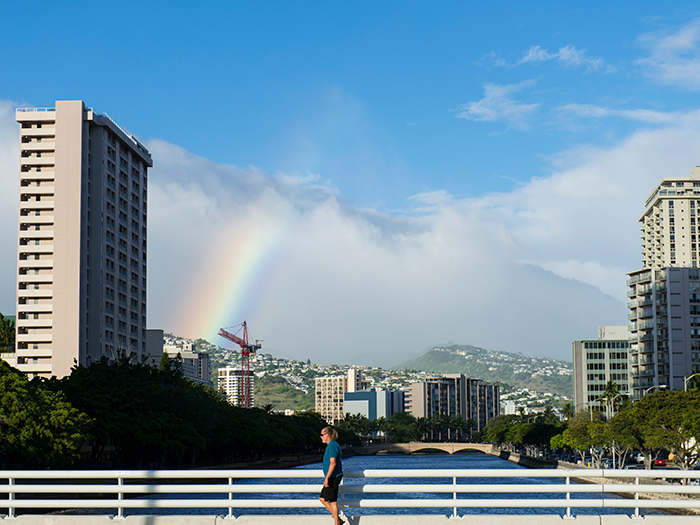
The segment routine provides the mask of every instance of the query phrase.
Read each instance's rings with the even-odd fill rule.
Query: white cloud
[[[614,67],[605,63],[602,58],[586,56],[586,49],[580,50],[571,45],[566,46],[553,53],[548,51],[537,45],[531,47],[517,64],[545,62],[554,60],[558,62],[567,69],[584,68],[588,71],[601,71],[605,73],[611,73],[617,71]]]
[[[232,168],[187,155],[190,178],[169,175],[181,172],[176,146],[161,142],[150,146],[156,163],[151,175],[150,225],[150,323],[178,333],[176,309],[194,316],[200,301],[191,299],[203,290],[223,286],[227,275],[209,271],[210,261],[228,257],[230,269],[236,264],[235,249],[227,253],[226,245],[245,247],[251,229],[263,236],[275,230],[275,260],[255,284],[255,296],[248,305],[214,313],[220,325],[247,320],[270,352],[323,362],[362,362],[394,364],[432,344],[453,340],[484,346],[569,359],[570,340],[592,333],[599,324],[625,322],[624,303],[603,294],[624,297],[624,275],[619,269],[638,258],[621,256],[619,238],[631,234],[631,251],[637,247],[635,217],[639,199],[600,211],[598,204],[619,201],[625,187],[615,172],[597,173],[595,163],[533,182],[511,194],[495,194],[480,199],[456,200],[443,190],[417,196],[410,201],[422,212],[419,216],[390,216],[349,206],[321,187]],[[606,224],[619,213],[630,231],[607,227],[601,236],[590,232],[599,223]],[[211,327],[208,332],[182,335],[216,337]],[[568,253],[581,258],[562,264]],[[586,220],[573,211],[585,210]],[[618,294],[612,281],[618,275]],[[587,272],[575,273],[577,264]],[[600,246],[612,246],[609,253]]]
[[[556,109],[560,116],[574,116],[588,118],[597,118],[616,117],[648,124],[667,125],[679,125],[690,126],[700,121],[700,111],[698,110],[687,112],[664,112],[644,109],[620,110],[586,104],[579,104],[573,103],[560,106]]]
[[[608,149],[583,148],[564,152],[552,161],[550,175],[531,180],[508,193],[497,193],[471,199],[457,199],[444,190],[418,195],[409,201],[415,213],[389,215],[345,204],[327,184],[323,172],[317,176],[273,174],[214,163],[164,141],[147,142],[156,163],[149,176],[149,325],[184,335],[217,341],[216,328],[248,320],[255,337],[264,339],[265,351],[314,361],[395,364],[433,344],[450,340],[492,348],[570,359],[570,340],[594,335],[597,325],[625,323],[625,272],[638,269],[640,258],[638,219],[645,197],[662,176],[685,174],[695,161],[694,154],[700,135],[697,126],[680,126],[638,132]],[[0,160],[2,180],[0,238],[3,249],[0,265],[3,299],[14,307],[17,143],[12,107],[1,106],[0,131],[3,138]]]
[[[639,37],[638,44],[649,50],[649,56],[638,60],[638,64],[643,66],[648,76],[664,84],[677,86],[689,90],[700,90],[700,19],[696,19],[679,27],[648,33]]]
[[[513,126],[522,128],[526,126],[526,121],[529,116],[540,107],[540,104],[527,104],[515,100],[510,96],[526,88],[534,85],[535,81],[529,80],[520,83],[505,85],[499,85],[487,82],[484,86],[484,96],[481,100],[464,104],[458,107],[456,117],[476,121],[505,121]]]

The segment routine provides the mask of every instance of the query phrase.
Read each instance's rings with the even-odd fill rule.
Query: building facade
[[[656,388],[683,389],[686,377],[700,371],[700,270],[695,268],[646,268],[629,274],[628,286],[630,329],[630,374],[633,399],[640,399],[646,392]]]
[[[229,402],[235,406],[245,406],[243,398],[243,373],[241,368],[229,367],[218,368],[218,390],[224,393]],[[254,395],[255,375],[251,373],[249,376],[250,386],[250,406],[254,407]]]
[[[151,156],[144,146],[107,116],[86,107],[82,101],[57,101],[54,108],[17,109],[16,118],[20,125],[20,189],[17,276],[17,324],[15,366],[30,375],[66,376],[74,364],[86,365],[105,356],[130,355],[140,360],[145,354],[146,337],[147,205],[147,169],[152,166]]]
[[[631,392],[630,368],[628,359],[630,331],[628,325],[610,325],[599,327],[597,339],[574,341],[572,345],[572,352],[574,387],[574,404],[576,411],[599,405],[598,399],[602,396],[608,381],[612,380],[617,384],[619,392],[629,396]]]
[[[675,266],[688,267],[697,267],[697,245],[697,219],[696,210],[700,209],[700,166],[693,166],[689,177],[664,178],[646,199],[644,212],[640,218],[642,237],[642,268],[659,268]]]
[[[345,376],[327,377],[315,378],[315,411],[331,424],[344,418],[347,411],[345,408],[345,393],[351,393],[369,388],[370,384],[362,379],[361,371],[358,369],[350,368]]]
[[[372,389],[360,390],[353,392],[346,392],[344,395],[344,412],[352,414],[362,414],[370,420],[373,420],[381,418],[388,419],[395,413],[404,411],[404,393],[400,391],[391,389],[371,388]]]
[[[437,415],[445,415],[451,417],[462,416],[467,420],[473,420],[476,431],[481,431],[487,424],[490,419],[500,414],[500,390],[498,386],[486,384],[480,380],[469,378],[463,374],[445,374],[427,378],[422,381],[411,383],[406,396],[406,411],[417,418],[423,417],[431,418]]]
[[[185,342],[182,347],[165,345],[163,348],[163,352],[168,354],[170,361],[179,357],[182,361],[183,373],[185,377],[199,383],[207,384],[211,384],[210,375],[210,356],[208,352],[199,351],[195,343],[191,342]]]

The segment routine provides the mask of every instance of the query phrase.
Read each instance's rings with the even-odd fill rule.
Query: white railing
[[[16,112],[51,112],[55,111],[55,107],[43,107],[35,108],[37,107],[33,107],[31,108],[16,108]]]
[[[641,509],[700,509],[700,486],[688,483],[700,477],[700,472],[672,470],[530,469],[398,469],[372,469],[345,474],[339,502],[345,514],[352,508],[450,508],[456,517],[460,508],[562,508],[571,517],[571,508],[630,508],[639,516]],[[232,517],[235,509],[260,508],[300,509],[322,507],[317,497],[322,483],[322,470],[173,470],[169,471],[0,471],[0,514],[6,509],[8,517],[15,517],[18,512],[42,509],[106,509],[123,518],[125,509],[167,509],[228,509],[228,517]],[[429,478],[432,483],[385,483],[393,478]],[[678,481],[685,480],[683,485],[653,481],[654,477]],[[592,478],[591,483],[571,484],[572,478]],[[392,494],[389,498],[361,497],[365,494]],[[542,484],[542,478],[559,478],[563,482]],[[275,494],[275,498],[254,498],[261,494]],[[670,499],[657,499],[660,494],[672,495]],[[366,483],[367,479],[381,479],[380,483]],[[194,495],[207,495],[203,500]],[[587,498],[571,497],[587,494]]]

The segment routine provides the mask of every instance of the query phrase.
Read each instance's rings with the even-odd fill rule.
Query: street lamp
[[[618,393],[609,400],[610,405],[611,417],[614,416],[614,409],[615,411],[614,403],[615,399],[619,398],[618,397],[626,395],[627,394],[622,393]]]
[[[668,386],[664,384],[662,385],[655,385],[644,390],[642,396],[643,397],[650,391],[656,388],[661,388],[659,389],[665,388]]]
[[[700,371],[699,373],[695,373],[685,378],[684,379],[684,390],[687,391],[687,387],[688,381],[694,377],[699,376],[700,376]]]

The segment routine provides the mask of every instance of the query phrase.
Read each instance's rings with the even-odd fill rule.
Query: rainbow
[[[204,338],[215,344],[223,344],[216,335],[220,328],[234,326],[246,320],[251,321],[262,306],[259,301],[264,289],[280,260],[285,246],[283,221],[279,220],[277,224],[266,224],[245,220],[232,222],[229,226],[217,232],[207,252],[202,254],[199,273],[191,281],[176,314],[173,333],[191,338]]]

